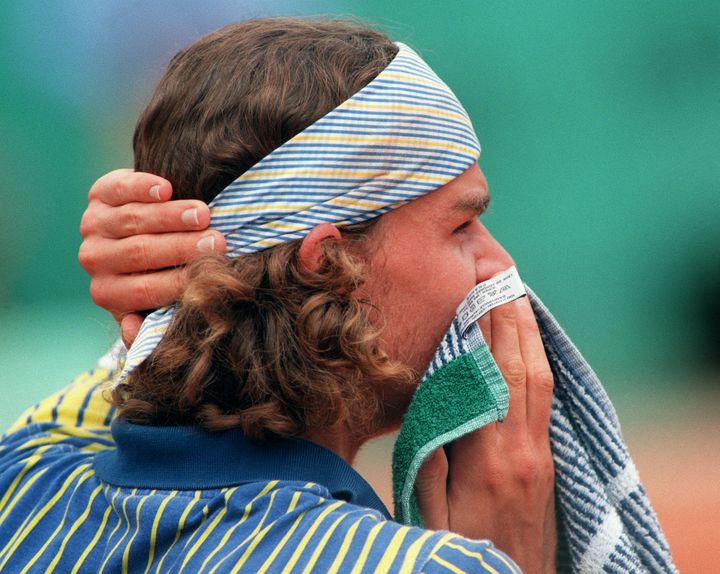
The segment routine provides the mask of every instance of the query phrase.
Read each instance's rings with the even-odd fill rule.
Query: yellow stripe
[[[273,550],[257,572],[257,574],[264,574],[273,564],[277,556],[297,528],[300,524],[306,513],[305,510],[297,516],[290,529],[285,534],[277,545],[273,549]]]
[[[192,509],[198,502],[200,495],[200,491],[196,491],[194,497],[186,507],[179,520],[174,539],[172,543],[168,548],[160,560],[156,569],[156,574],[159,573],[164,560],[168,555],[177,542],[185,525],[185,520]]]
[[[328,574],[336,574],[339,568],[342,564],[352,543],[354,535],[361,523],[365,518],[375,519],[375,517],[371,515],[365,515],[357,522],[352,525],[351,526],[345,536],[339,551],[328,572]]]
[[[250,514],[250,508],[252,503],[272,490],[277,484],[280,480],[271,480],[260,492],[256,497],[251,500],[245,508],[245,511],[242,516],[239,522],[245,522]],[[265,511],[265,515],[260,522],[262,525],[262,520],[265,520],[265,516],[267,516],[268,510],[271,510],[269,505]],[[270,496],[270,505],[272,505],[273,497],[278,493],[274,492]],[[258,525],[250,536],[252,536],[259,529],[260,525]]]
[[[446,92],[447,88],[440,81],[427,79],[411,74],[412,73],[397,71],[399,72],[384,72],[382,75],[382,79],[392,79],[406,82],[410,84],[420,84],[429,86],[435,89],[439,89]]]
[[[279,244],[283,242],[283,240],[277,237],[273,237],[271,238],[259,240],[252,244],[253,245],[268,247],[271,247],[275,245]]]
[[[362,571],[374,541],[382,528],[385,524],[385,522],[380,522],[371,528],[366,539],[362,549],[358,557],[351,574],[355,574]]]
[[[73,535],[90,514],[90,507],[97,496],[102,490],[102,486],[97,486],[90,496],[86,507],[82,514],[76,518],[62,542],[59,549],[45,571],[45,574],[50,574],[55,568],[62,557],[68,542]],[[31,562],[29,562],[23,571],[24,573],[37,560],[64,525],[67,514],[70,507],[70,503],[68,500],[68,504],[60,524],[55,530],[42,548],[40,549]],[[77,486],[79,486],[95,473],[91,470],[80,479]],[[73,497],[75,493],[73,490]]]
[[[60,440],[64,440],[69,437],[90,438],[97,438],[97,435],[80,427],[66,427],[61,426],[53,428],[49,428],[43,431],[48,436],[37,436],[21,444],[16,450],[25,450],[38,445],[42,446],[51,442],[56,443]]]
[[[74,522],[64,538],[58,551],[55,557],[48,566],[44,574],[50,574],[53,572],[64,553],[66,547],[69,541],[76,532],[89,516],[93,503],[98,494],[102,491],[103,486],[97,486],[91,495],[84,511]]]
[[[122,512],[127,526],[125,531],[118,541],[109,553],[107,553],[106,557],[101,567],[100,572],[102,573],[109,560],[126,537],[130,530],[130,521],[127,512],[127,503],[131,496],[135,495],[138,489],[133,489],[130,495],[125,497],[122,504]],[[122,518],[118,515],[119,521],[116,527],[111,533],[108,539],[108,543],[112,537],[122,523]]]
[[[260,493],[253,498],[246,506],[242,518],[237,523],[226,532],[216,547],[205,559],[199,569],[199,572],[203,571],[208,563],[225,545],[237,528],[241,526],[246,520],[251,510],[252,504],[275,486],[279,482],[276,480],[270,482],[262,489]]]
[[[7,549],[8,551],[2,563],[0,563],[0,572],[7,562],[22,542],[45,516],[61,497],[63,496],[77,476],[86,471],[90,468],[91,464],[84,464],[79,466],[68,476],[63,485],[32,519],[23,530],[12,546]]]
[[[194,543],[190,549],[186,554],[181,566],[180,571],[181,573],[187,564],[211,534],[220,522],[227,512],[227,506],[229,498],[237,489],[237,486],[228,490],[224,495],[225,505],[215,516],[211,522]]]
[[[151,528],[150,547],[145,573],[149,571],[152,562],[154,558],[157,536],[157,532],[160,520],[165,509],[172,499],[177,495],[177,491],[172,491],[161,503],[156,514]]]
[[[320,541],[316,545],[307,565],[303,571],[303,574],[310,574],[312,571],[321,553],[324,549],[330,537],[342,521],[349,516],[349,513],[345,514],[341,514],[331,525],[324,534]]]
[[[4,521],[7,516],[30,488],[32,487],[34,483],[48,471],[48,467],[47,467],[40,470],[29,479],[18,492],[16,497],[14,497],[0,517],[0,524]]]
[[[223,215],[246,213],[260,213],[268,209],[278,210],[289,215],[296,215],[308,210],[320,204],[312,203],[302,204],[279,203],[275,204],[254,204],[250,206],[244,206],[220,208]],[[398,205],[403,202],[397,202],[390,204],[385,201],[379,201],[366,198],[360,198],[349,196],[342,196],[329,199],[323,205],[355,208],[365,211],[373,211]],[[260,229],[284,232],[298,232],[308,229],[308,223],[298,223],[276,220],[260,224]],[[409,173],[411,174],[399,174],[398,177],[404,177],[407,182],[430,182],[439,186],[447,182],[447,178],[440,176],[429,176]],[[253,245],[271,247],[283,241],[277,237],[270,237],[257,240]],[[158,333],[165,332],[166,327],[157,328]]]
[[[230,572],[232,574],[238,572],[239,570],[262,540],[267,533],[273,526],[274,522],[268,525],[260,530],[271,509],[275,497],[278,492],[277,489],[271,493],[269,503],[261,520],[259,523],[250,535],[247,540],[252,540],[241,557]],[[215,571],[222,561],[211,571],[211,573]]]
[[[77,418],[77,414],[80,409],[82,402],[77,398],[76,385],[72,384],[69,388],[59,395],[50,410],[50,418],[54,409],[56,416],[54,422],[62,427],[71,425],[75,425]]]
[[[433,555],[431,559],[439,564],[445,568],[457,574],[468,574],[464,570],[460,570],[459,568],[448,562],[436,555]]]
[[[230,572],[228,574],[236,574],[244,564],[248,558],[270,529],[274,526],[274,522],[269,524],[260,531],[257,538],[253,539],[249,546]],[[210,574],[214,574],[221,563],[227,559],[228,555],[211,570]],[[238,549],[243,547],[242,544]]]
[[[13,545],[15,541],[26,526],[30,521],[32,517],[31,513],[26,516],[26,517],[5,546],[4,546],[2,551],[0,551],[0,557]]]
[[[301,231],[307,228],[307,225],[300,224],[296,223],[285,222],[279,221],[272,221],[266,223],[262,225],[263,228],[267,228],[274,229],[282,231]]]
[[[469,557],[477,559],[487,570],[493,574],[498,574],[497,570],[493,568],[486,563],[482,554],[480,553],[469,550],[460,545],[449,542],[447,544],[448,547],[459,551]]]
[[[276,211],[285,211],[289,213],[294,213],[305,210],[316,204],[309,202],[300,203],[298,202],[274,202],[272,203],[256,203],[244,206],[230,206],[212,207],[212,215],[227,215],[234,214],[263,212],[271,208]]]
[[[431,531],[426,531],[416,540],[412,543],[405,554],[400,570],[400,572],[412,571],[413,566],[417,560],[420,551],[425,542],[434,533]],[[443,537],[440,540],[435,546],[431,552],[431,555],[440,544],[454,535],[448,534]]]
[[[408,528],[401,528],[396,531],[384,552],[381,560],[376,568],[376,573],[384,573],[388,572],[393,562],[398,556],[399,550],[410,529]],[[428,535],[431,533],[424,533]]]
[[[101,524],[96,533],[77,561],[71,573],[72,574],[76,574],[83,565],[85,560],[97,543],[103,533],[112,508],[108,506],[103,516]]]
[[[2,511],[15,490],[17,486],[27,473],[30,470],[34,467],[41,458],[40,455],[52,447],[49,446],[38,449],[34,454],[19,462],[26,462],[26,464],[13,481],[5,492],[0,502],[0,512]],[[0,515],[0,523],[2,523],[5,514]]]
[[[344,135],[335,136],[330,134],[314,135],[301,133],[294,138],[302,138],[302,143],[328,143],[332,142],[347,143],[363,143],[375,145],[396,146],[402,145],[425,148],[432,150],[443,149],[471,155],[477,155],[477,149],[460,144],[451,142],[421,138],[382,136]],[[244,173],[241,179],[247,177]]]
[[[357,207],[372,210],[380,209],[386,206],[387,202],[376,201],[368,199],[364,199],[349,197],[337,197],[325,202],[329,205],[333,205],[345,207]]]
[[[129,565],[129,554],[132,544],[140,530],[140,515],[141,509],[144,504],[147,500],[149,496],[144,496],[141,500],[137,506],[136,511],[136,529],[133,535],[130,540],[127,544],[124,551],[123,555],[122,566],[122,570],[123,574],[127,574]]]
[[[337,508],[345,503],[342,501],[338,501],[331,504],[321,512],[315,520],[312,525],[304,535],[298,544],[296,549],[282,572],[285,574],[291,572],[297,562],[306,549],[310,540],[317,530],[325,517]]]
[[[468,125],[468,118],[460,113],[425,105],[403,104],[398,104],[397,102],[379,103],[371,103],[348,100],[339,106],[340,108],[367,111],[395,111],[425,114],[430,116],[456,120]],[[292,141],[296,141],[294,137]]]
[[[116,493],[113,496],[110,503],[113,510],[117,516],[117,524],[110,533],[108,540],[112,538],[117,530],[119,529],[122,523],[122,518],[120,515],[119,509],[115,506],[115,500],[122,490],[120,487],[117,487]]]
[[[301,491],[296,491],[293,495],[289,504],[287,512],[288,513],[292,512],[296,507],[300,497],[302,493]]]
[[[19,448],[24,449],[29,449],[37,446],[52,445],[64,442],[70,438],[81,438],[96,441],[100,438],[104,438],[78,427],[59,427],[55,429],[50,429],[50,435],[36,438],[28,441]],[[95,452],[107,449],[112,447],[112,445],[100,444],[96,442],[92,442],[82,446],[78,449],[84,452]]]
[[[109,387],[110,377],[108,370],[103,370],[105,374],[101,381],[94,383],[96,387],[92,390],[92,394],[83,414],[82,424],[82,428],[103,429],[109,430],[110,426],[105,422],[109,413],[113,407],[105,398],[103,392]]]

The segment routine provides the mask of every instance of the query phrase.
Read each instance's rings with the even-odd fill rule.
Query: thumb
[[[120,323],[123,343],[128,350],[137,336],[138,333],[144,319],[142,315],[135,313],[131,313],[124,316]]]
[[[419,509],[425,528],[435,530],[441,530],[448,529],[449,523],[448,515],[447,492],[448,461],[443,449],[439,447],[425,460],[418,473],[415,485],[415,492]]]

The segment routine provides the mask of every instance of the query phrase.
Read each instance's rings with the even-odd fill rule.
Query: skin
[[[448,184],[383,216],[373,231],[373,242],[376,247],[371,258],[367,282],[362,288],[362,295],[372,301],[385,323],[382,333],[382,342],[390,357],[412,367],[416,373],[423,373],[455,315],[457,307],[475,285],[506,269],[514,263],[509,255],[494,239],[478,219],[490,201],[486,179],[476,163]],[[389,408],[387,425],[391,429],[399,423],[415,388],[383,389],[384,402]]]
[[[453,443],[450,457],[441,449],[431,455],[419,473],[416,492],[426,528],[450,530],[472,538],[489,538],[528,572],[554,572],[556,537],[553,489],[553,467],[548,432],[553,380],[529,301],[525,298],[497,308],[481,319],[480,326],[510,390],[510,409],[505,421],[485,426]],[[369,298],[383,321],[382,342],[387,353],[422,373],[455,314],[455,309],[474,285],[512,266],[511,258],[477,218],[489,202],[486,179],[476,164],[448,184],[381,217],[372,232],[367,279],[358,295]],[[171,303],[182,289],[182,271],[170,267],[183,264],[209,247],[219,252],[225,247],[219,234],[204,230],[210,217],[206,205],[196,201],[166,202],[172,192],[168,181],[147,174],[119,171],[104,176],[91,188],[89,206],[83,217],[80,262],[90,275],[93,300],[120,320],[126,342],[133,339],[141,317],[135,311]],[[383,432],[396,429],[416,387],[412,385],[397,388],[377,387],[386,408],[385,418],[377,424]],[[352,462],[361,445],[348,430],[341,426],[318,430],[305,436]],[[343,241],[339,229],[325,223],[310,231],[299,250],[300,264],[311,270],[320,264],[323,241]]]
[[[143,319],[141,311],[167,305],[178,298],[184,283],[182,266],[194,257],[209,253],[224,253],[226,240],[219,232],[207,230],[210,219],[209,207],[203,201],[191,200],[168,201],[172,195],[172,186],[167,180],[151,174],[135,172],[129,169],[119,169],[105,175],[94,183],[88,194],[88,206],[82,217],[80,231],[83,240],[78,255],[79,263],[91,277],[90,294],[95,304],[109,311],[121,326],[123,340],[128,348],[135,338]]]

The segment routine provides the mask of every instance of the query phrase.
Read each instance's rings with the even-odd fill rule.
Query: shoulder
[[[346,545],[348,552],[344,555],[347,561],[344,568],[339,568],[339,572],[349,571],[360,565],[360,572],[437,573],[473,573],[516,574],[521,571],[506,555],[495,548],[490,541],[482,540],[471,540],[447,531],[435,531],[403,525],[390,520],[379,520],[373,523],[368,520],[351,520],[350,525],[357,524],[353,543]]]
[[[108,430],[115,411],[107,399],[107,394],[113,371],[103,368],[97,368],[78,376],[67,386],[47,397],[25,411],[6,432],[1,439],[3,443],[18,432],[28,432],[28,428],[37,430],[39,425],[46,429],[53,427],[71,427],[88,430]]]
[[[268,489],[264,494],[264,502],[257,498],[255,504],[264,508],[265,524],[270,525],[264,534],[265,539],[272,542],[272,551],[269,556],[258,547],[259,555],[288,567],[288,571],[359,572],[436,573],[490,573],[507,574],[520,572],[512,561],[486,541],[473,541],[445,531],[433,531],[403,525],[385,518],[380,512],[331,498],[326,489],[315,484],[279,483],[276,489]],[[268,567],[268,563],[256,565]]]
[[[4,480],[10,479],[19,473],[25,476],[31,468],[37,470],[53,465],[63,466],[69,455],[88,455],[114,446],[110,426],[114,411],[103,395],[110,373],[104,369],[97,369],[79,376],[71,384],[27,410],[0,439],[0,477]]]
[[[473,540],[449,533],[449,537],[442,542],[429,557],[421,571],[426,574],[471,573],[483,573],[516,574],[521,573],[520,568],[506,554],[494,547],[489,540]]]

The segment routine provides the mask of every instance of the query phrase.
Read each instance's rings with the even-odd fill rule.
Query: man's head
[[[190,281],[171,329],[154,352],[132,375],[131,384],[116,391],[116,403],[133,420],[164,425],[199,422],[212,429],[240,425],[251,435],[300,433],[345,419],[361,434],[374,432],[397,421],[458,303],[477,281],[501,269],[500,260],[508,258],[475,218],[487,204],[487,187],[476,164],[444,186],[379,218],[378,223],[340,230],[330,224],[317,225],[303,239],[232,260],[205,261],[191,266]],[[180,197],[210,198],[270,152],[332,110],[385,69],[398,48],[379,33],[337,22],[309,23],[295,20],[250,21],[221,30],[177,55],[138,124],[135,137],[136,168],[166,176],[181,191]],[[456,146],[464,129],[461,116],[450,107],[439,113],[461,117],[460,128],[453,126],[443,146]],[[411,156],[418,141],[409,136],[398,153]]]

